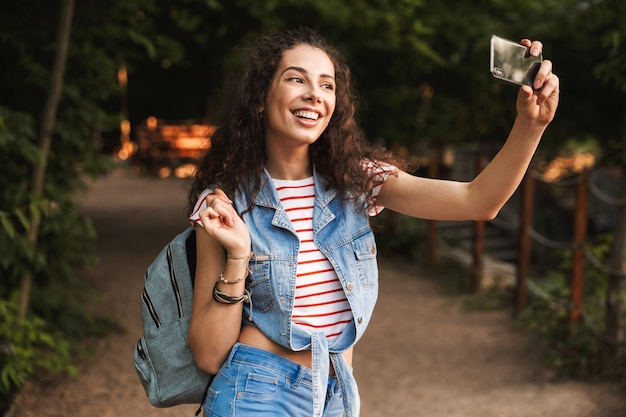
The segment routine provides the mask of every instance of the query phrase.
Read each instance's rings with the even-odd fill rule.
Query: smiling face
[[[262,108],[265,133],[265,140],[268,152],[293,150],[295,148],[306,149],[319,138],[328,125],[335,109],[335,71],[333,63],[325,52],[320,49],[305,44],[301,44],[284,51],[282,58],[272,81]]]

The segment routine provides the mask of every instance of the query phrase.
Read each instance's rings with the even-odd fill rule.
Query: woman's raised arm
[[[395,211],[415,217],[438,220],[488,220],[494,218],[519,185],[528,167],[545,130],[554,117],[559,102],[559,79],[552,71],[552,63],[544,59],[535,81],[534,89],[528,86],[520,87],[516,102],[517,116],[505,144],[487,167],[471,182],[448,181],[416,177],[400,171],[397,176],[390,176],[381,189],[376,202],[381,205]],[[521,43],[531,47],[535,54],[541,52],[541,43],[525,40]]]

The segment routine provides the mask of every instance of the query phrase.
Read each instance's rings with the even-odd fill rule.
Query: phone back
[[[494,35],[491,37],[490,72],[494,78],[517,85],[527,85],[532,86],[542,61],[542,56],[535,57],[528,54],[528,48],[519,44]]]

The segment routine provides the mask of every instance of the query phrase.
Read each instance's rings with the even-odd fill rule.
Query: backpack
[[[173,239],[159,254],[149,267],[146,272],[141,304],[141,315],[143,326],[143,336],[139,339],[134,352],[134,362],[136,370],[150,402],[154,407],[168,407],[181,404],[200,403],[197,415],[200,411],[213,376],[204,372],[197,367],[187,339],[193,301],[193,287],[195,276],[196,253],[195,232],[194,227],[189,227]]]

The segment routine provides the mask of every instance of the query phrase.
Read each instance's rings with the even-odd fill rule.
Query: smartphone
[[[529,55],[529,48],[518,43],[493,35],[490,41],[490,72],[494,78],[516,85],[527,85],[532,86],[542,61],[542,55],[536,57]]]

